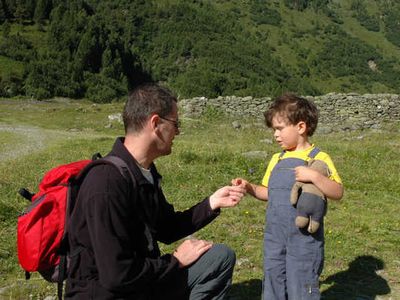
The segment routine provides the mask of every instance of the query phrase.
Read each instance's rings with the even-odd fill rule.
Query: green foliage
[[[379,32],[380,28],[379,19],[375,16],[370,16],[367,11],[366,7],[363,1],[361,0],[353,0],[351,4],[351,9],[355,12],[355,16],[362,26],[371,31]]]
[[[390,61],[384,59],[374,48],[363,43],[359,40],[348,35],[337,26],[325,27],[325,32],[329,37],[323,45],[321,50],[317,55],[313,63],[316,67],[317,72],[322,76],[335,77],[337,78],[350,76],[356,78],[360,85],[364,86],[367,91],[371,91],[370,88],[374,82],[380,82],[390,87],[399,92],[398,84],[399,84],[400,73]],[[371,70],[368,65],[368,61],[373,61],[379,65],[380,71]]]
[[[85,96],[90,99],[97,103],[106,103],[111,102],[111,100],[117,99],[121,95],[123,95],[125,91],[123,87],[121,86],[119,82],[111,78],[108,78],[101,74],[96,74],[85,72],[84,76],[87,87]]]
[[[389,11],[387,16],[385,19],[385,35],[390,42],[399,47],[400,47],[400,25],[399,21],[400,15],[400,8],[392,10]]]
[[[24,37],[18,34],[12,35],[7,35],[7,24],[5,31],[7,36],[0,42],[0,55],[3,55],[15,59],[15,60],[28,62],[30,60],[34,58],[35,52],[32,43]]]
[[[39,99],[44,99],[56,96],[75,97],[79,95],[80,87],[79,83],[78,83],[72,79],[72,66],[65,58],[69,56],[66,51],[57,53],[53,52],[39,56],[37,60],[31,61],[27,68],[27,77],[25,81],[25,92],[28,96]]]
[[[19,74],[11,72],[2,76],[0,76],[0,97],[13,97],[19,95],[23,92],[22,84],[23,80],[21,76]]]
[[[35,22],[42,22],[47,19],[49,18],[51,10],[51,0],[38,0],[34,11],[34,18]]]
[[[7,39],[9,37],[10,31],[11,29],[10,24],[6,19],[2,26],[2,35],[4,39]]]
[[[278,11],[268,8],[266,0],[255,0],[257,1],[253,1],[250,8],[251,18],[257,25],[266,24],[274,25],[275,26],[279,26],[281,21],[281,17]]]
[[[1,0],[0,2],[0,24],[6,21],[7,20],[6,16],[6,12],[4,8],[4,6]]]
[[[296,9],[297,10],[302,11],[308,8],[311,8],[317,11],[317,10],[326,8],[329,3],[329,0],[284,0],[284,4],[288,7],[292,9]]]
[[[150,81],[161,82],[178,92],[181,97],[203,96],[214,97],[222,95],[255,96],[274,96],[285,91],[314,95],[334,91],[376,92],[397,91],[398,80],[395,66],[400,59],[400,29],[397,21],[400,17],[400,6],[392,1],[377,1],[371,9],[368,1],[358,0],[332,1],[327,0],[241,1],[186,1],[182,0],[148,1],[99,0],[95,1],[69,0],[2,0],[0,4],[0,20],[2,35],[0,42],[0,54],[16,61],[21,61],[25,70],[21,85],[26,88],[17,90],[26,95],[43,98],[55,96],[87,97],[97,102],[111,101],[127,94],[128,90],[140,83]],[[371,74],[365,67],[365,53],[371,52],[371,48],[375,49],[372,56],[382,73]],[[331,30],[336,27],[345,34],[345,44]],[[353,29],[354,19],[371,33]],[[335,65],[329,63],[328,55],[333,50]],[[329,83],[320,74],[329,74]],[[0,65],[1,74],[5,72],[5,66]],[[349,8],[353,11],[352,16],[345,12]],[[357,63],[353,66],[349,63],[353,58]],[[321,58],[328,59],[328,62],[317,60]],[[346,36],[351,36],[355,40],[348,40]],[[54,78],[46,79],[47,73]],[[363,57],[356,57],[360,52]]]

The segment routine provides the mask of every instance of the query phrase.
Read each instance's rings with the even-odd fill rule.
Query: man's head
[[[123,120],[126,134],[128,133],[139,132],[145,125],[149,118],[153,115],[158,115],[161,119],[166,118],[176,109],[177,98],[173,95],[171,91],[166,88],[150,83],[139,86],[130,92],[123,111]],[[174,125],[178,125],[177,120],[173,120]]]
[[[143,163],[148,166],[155,158],[165,155],[169,155],[172,150],[173,141],[176,135],[180,134],[179,126],[177,102],[177,98],[167,89],[154,84],[145,84],[134,89],[129,95],[123,111],[123,118],[125,129],[125,145],[130,145],[134,138],[133,145],[141,147],[146,147],[146,159]],[[140,159],[138,156],[136,159]]]
[[[303,121],[306,125],[306,130],[305,132],[307,136],[312,136],[315,131],[317,127],[318,121],[318,111],[315,105],[311,102],[301,97],[297,96],[293,94],[285,94],[275,99],[269,108],[264,114],[266,124],[269,128],[273,128],[273,118],[279,118],[284,120],[287,125],[295,125]]]

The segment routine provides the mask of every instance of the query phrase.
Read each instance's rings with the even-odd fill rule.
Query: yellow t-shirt
[[[286,151],[281,158],[280,157],[281,153],[274,154],[270,161],[265,174],[262,180],[262,185],[268,188],[268,183],[270,175],[273,169],[280,159],[292,158],[298,158],[306,161],[310,159],[308,155],[315,148],[314,144],[308,148],[304,150],[292,151]],[[329,169],[330,173],[329,178],[342,185],[342,181],[330,157],[327,153],[320,151],[315,157],[314,159],[322,161],[326,163]]]

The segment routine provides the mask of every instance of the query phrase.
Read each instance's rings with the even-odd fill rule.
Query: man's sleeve
[[[160,216],[157,226],[157,240],[167,244],[174,242],[195,232],[208,224],[220,214],[220,209],[212,210],[209,202],[209,198],[206,198],[189,209],[182,211],[175,211],[173,206],[167,202],[163,194],[160,202],[162,210],[162,216]]]

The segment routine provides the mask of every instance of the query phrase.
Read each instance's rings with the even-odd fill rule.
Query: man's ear
[[[307,129],[307,126],[305,122],[304,121],[300,121],[297,125],[299,133],[299,134],[303,134],[306,133]]]
[[[160,122],[160,118],[157,114],[153,114],[150,118],[149,120],[149,124],[153,130],[156,130],[158,126],[159,120]]]

